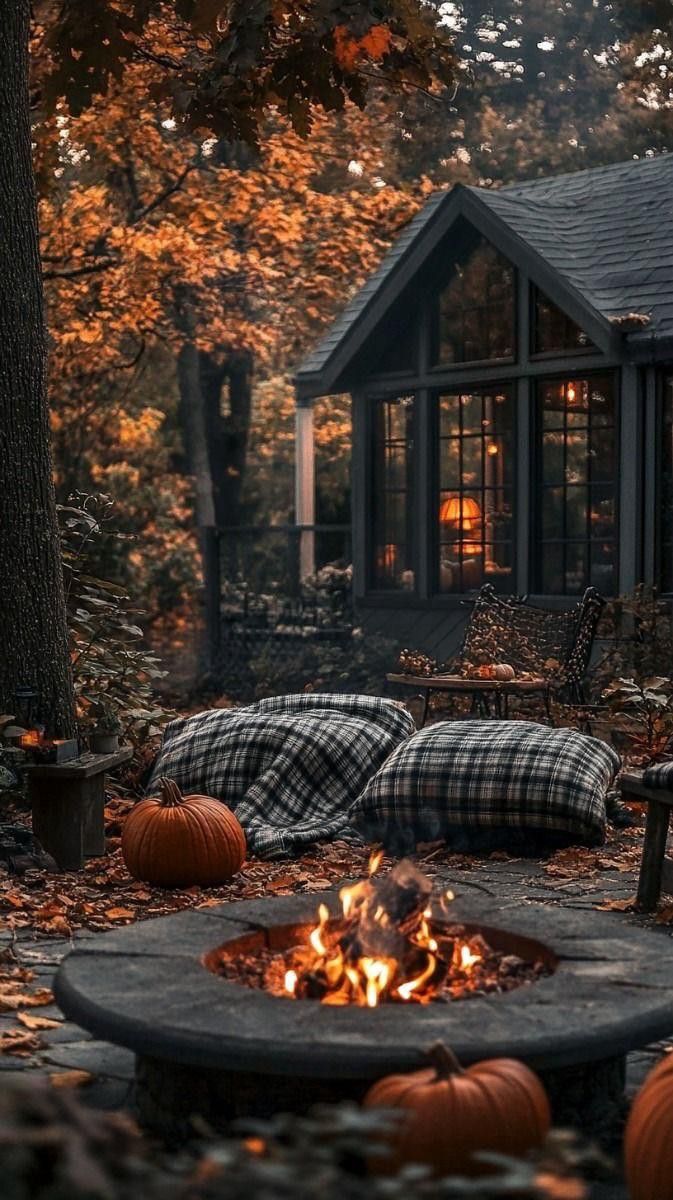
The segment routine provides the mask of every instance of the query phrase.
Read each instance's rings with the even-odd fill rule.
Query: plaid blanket
[[[414,726],[410,713],[392,701],[369,696],[317,694],[272,697],[239,709],[216,709],[171,722],[168,726],[148,789],[162,774],[175,780],[183,792],[196,792],[220,798],[233,809],[245,831],[250,852],[264,858],[289,856],[312,842],[355,834],[346,817],[351,803],[395,747],[412,733]]]
[[[642,777],[642,781],[644,785],[655,788],[658,787],[670,790],[673,786],[673,762],[669,761],[650,765],[644,771]]]
[[[621,762],[616,752],[603,742],[568,729],[553,729],[527,721],[472,721],[443,722],[420,730],[396,749],[350,808],[351,821],[365,836],[382,840],[388,845],[407,852],[418,842],[446,836],[467,829],[507,831],[526,830],[526,836],[545,834],[553,844],[571,840],[592,844],[600,843],[605,835],[607,793]]]

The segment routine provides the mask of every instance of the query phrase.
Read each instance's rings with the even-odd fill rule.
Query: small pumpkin
[[[624,1141],[625,1171],[630,1200],[673,1200],[673,1176],[671,1150],[673,1142],[673,1056],[668,1055],[648,1076],[636,1097],[627,1120]]]
[[[175,781],[162,777],[158,782],[159,795],[141,800],[128,815],[122,833],[122,854],[128,870],[134,878],[162,887],[213,886],[227,882],[242,866],[246,853],[245,835],[239,821],[229,808],[216,798],[200,795],[182,795]]]
[[[543,1142],[550,1125],[550,1110],[546,1092],[536,1075],[521,1062],[510,1059],[492,1059],[475,1064],[464,1070],[451,1050],[438,1043],[428,1052],[429,1068],[405,1075],[392,1075],[377,1082],[364,1097],[365,1108],[403,1109],[407,1116],[389,1137],[390,1153],[375,1162],[375,1169],[391,1173],[410,1163],[422,1164],[431,1168],[437,1177],[455,1173],[473,1175],[487,1173],[488,1167],[473,1158],[475,1152],[493,1152],[519,1156]]]
[[[492,669],[494,679],[500,681],[510,681],[514,679],[516,673],[513,667],[507,663],[495,663]]]

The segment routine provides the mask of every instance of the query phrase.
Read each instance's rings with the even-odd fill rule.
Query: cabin
[[[436,192],[403,232],[382,263],[302,365],[296,377],[297,419],[296,521],[302,527],[313,525],[312,403],[318,397],[350,392],[353,413],[352,486],[354,598],[361,624],[443,658],[458,644],[470,598],[483,583],[552,606],[570,605],[591,584],[607,597],[631,591],[641,580],[673,594],[673,154],[497,188],[460,186]],[[311,534],[302,535],[302,569],[311,569]]]

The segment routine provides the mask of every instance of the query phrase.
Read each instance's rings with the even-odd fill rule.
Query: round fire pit
[[[544,962],[551,973],[515,990],[443,1003],[384,1004],[374,1009],[275,996],[214,974],[222,954],[253,954],[261,948],[281,951],[304,938],[322,901],[335,919],[340,910],[336,893],[268,899],[190,911],[138,924],[87,942],[66,957],[55,980],[55,997],[67,1016],[100,1038],[131,1048],[137,1055],[138,1104],[146,1121],[172,1128],[196,1112],[217,1123],[237,1116],[305,1108],[318,1101],[361,1096],[372,1081],[387,1073],[418,1069],[430,1044],[441,1039],[451,1045],[463,1063],[499,1056],[518,1057],[540,1073],[548,1089],[557,1122],[577,1121],[597,1127],[610,1122],[622,1097],[626,1052],[673,1033],[673,963],[658,935],[623,926],[615,916],[461,897],[451,905],[450,917],[506,953]]]

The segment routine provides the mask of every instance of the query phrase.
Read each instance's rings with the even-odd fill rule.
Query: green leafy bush
[[[90,563],[101,559],[105,543],[127,538],[114,528],[114,503],[109,496],[74,494],[72,503],[59,508],[64,576],[70,635],[72,665],[80,727],[85,733],[103,720],[111,727],[118,721],[123,733],[137,742],[159,732],[167,713],[153,701],[154,683],[164,675],[158,658],[143,646],[143,630],[137,622],[142,615],[122,586],[91,573]]]

